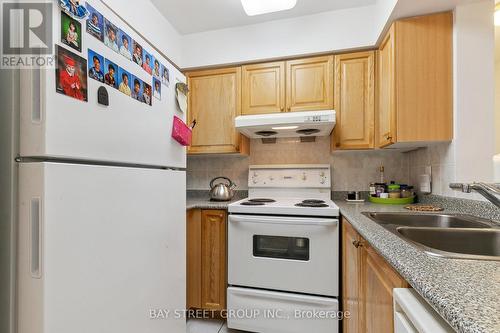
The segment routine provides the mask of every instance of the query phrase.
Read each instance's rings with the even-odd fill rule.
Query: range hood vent
[[[295,137],[329,136],[335,125],[335,110],[324,110],[322,111],[290,112],[273,114],[255,115],[239,116],[235,118],[235,128],[244,135],[250,138],[272,138]]]

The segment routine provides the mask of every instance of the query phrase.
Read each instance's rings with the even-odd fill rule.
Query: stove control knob
[[[257,177],[258,176],[257,172],[254,171],[253,173],[253,177]]]
[[[272,181],[274,180],[274,177],[273,176],[269,176],[269,180]]]
[[[255,179],[253,179],[253,184],[257,184],[257,180]]]
[[[302,179],[304,182],[307,178],[306,173],[303,173],[302,178]]]

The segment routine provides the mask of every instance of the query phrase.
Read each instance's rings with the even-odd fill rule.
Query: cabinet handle
[[[392,140],[392,136],[389,134],[387,135],[386,136],[386,140],[389,140],[387,141]]]
[[[281,107],[280,110],[282,113],[284,111],[284,107]]]
[[[351,243],[357,248],[362,247],[363,245],[361,241],[356,240]]]

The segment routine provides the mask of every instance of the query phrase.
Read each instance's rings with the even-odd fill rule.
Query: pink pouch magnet
[[[190,128],[184,123],[182,119],[181,119],[176,116],[175,115],[173,119],[172,138],[173,138],[182,145],[184,146],[188,146],[191,144],[192,132],[191,128]]]

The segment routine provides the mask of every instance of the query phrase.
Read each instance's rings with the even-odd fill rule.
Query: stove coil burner
[[[241,205],[248,206],[262,206],[266,204],[263,202],[258,202],[248,201],[244,201],[246,202],[242,202]]]
[[[300,207],[305,207],[318,208],[329,207],[329,205],[325,203],[307,203],[301,202],[303,203],[299,203],[295,204],[295,206]]]
[[[307,199],[302,201],[303,204],[324,204],[325,202],[326,201],[314,199]]]
[[[272,203],[276,202],[276,200],[267,198],[256,198],[255,199],[251,199],[247,200],[250,202],[263,203]]]

